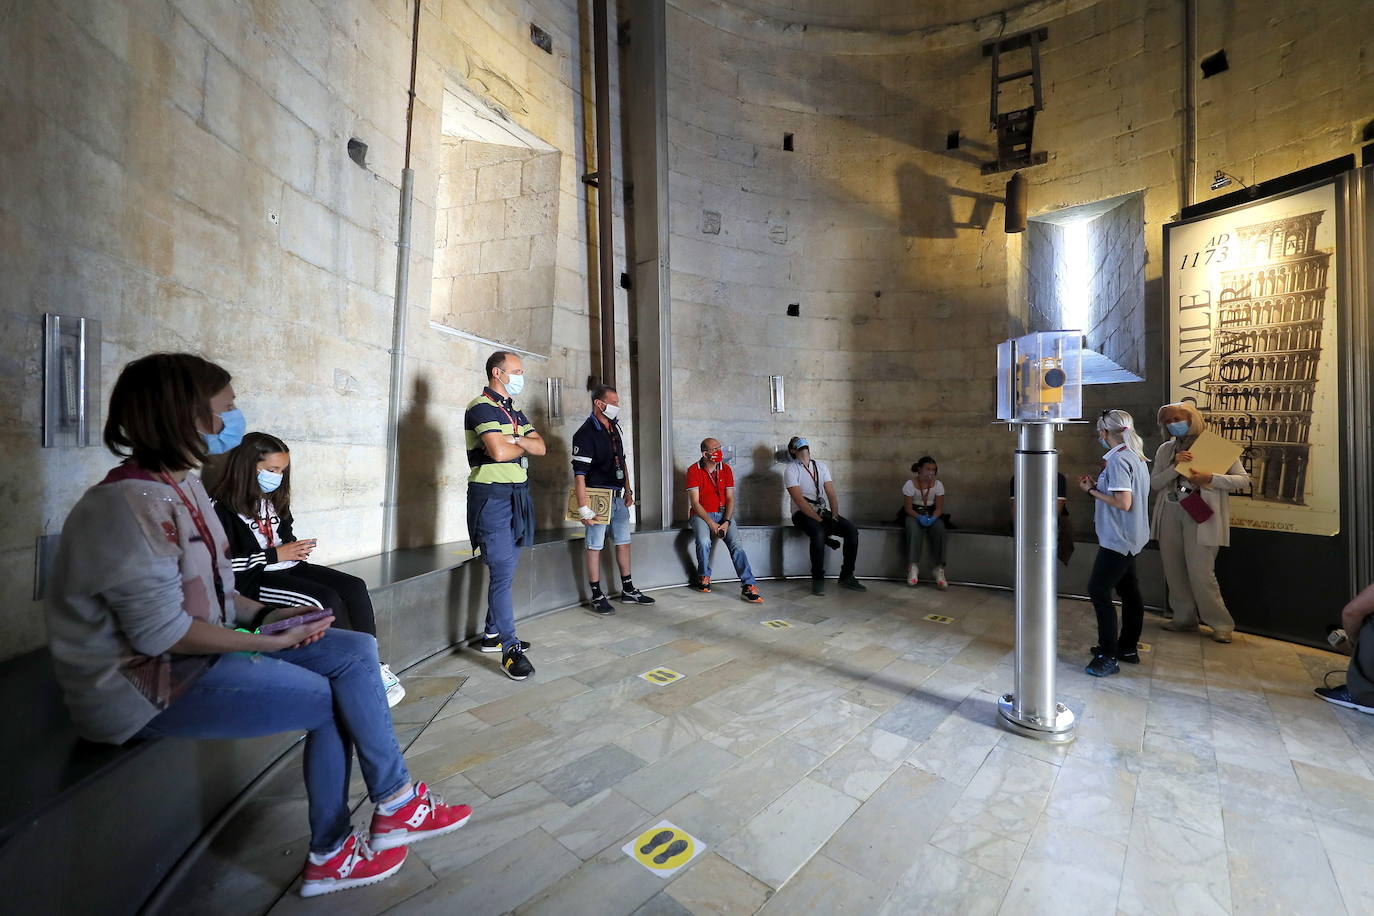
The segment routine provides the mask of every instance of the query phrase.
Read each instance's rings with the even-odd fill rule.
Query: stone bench
[[[0,748],[6,791],[0,794],[0,886],[6,889],[6,909],[13,912],[135,913],[228,806],[301,739],[298,734],[220,741],[145,741],[118,748],[80,740],[67,715],[45,649],[0,664],[0,705],[7,717]],[[486,569],[463,542],[393,552],[336,566],[366,580],[375,603],[382,654],[399,670],[480,634],[485,611]],[[518,618],[528,618],[587,600],[581,533],[562,530],[543,535],[523,554],[513,589]],[[947,571],[951,582],[1008,588],[1014,583],[1013,543],[1007,534],[959,529],[950,532]],[[635,533],[634,577],[641,589],[684,585],[696,567],[691,532],[684,527]],[[809,577],[808,542],[791,524],[740,526],[740,534],[758,578]],[[903,531],[889,525],[861,527],[857,574],[865,578],[901,580],[905,575]],[[1083,596],[1096,548],[1084,542],[1060,574],[1060,593]],[[1141,557],[1141,581],[1147,605],[1162,608],[1164,586],[1157,553],[1151,549]],[[713,562],[719,582],[734,577],[727,552],[718,545]],[[607,548],[603,581],[619,582]],[[827,572],[833,576],[839,567],[838,551],[827,551]]]

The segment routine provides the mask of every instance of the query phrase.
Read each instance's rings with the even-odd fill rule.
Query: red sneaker
[[[338,853],[324,864],[317,865],[307,859],[300,893],[302,897],[310,897],[377,883],[393,875],[402,867],[408,851],[404,847],[374,852],[360,834],[354,832],[345,842]]]
[[[378,850],[388,850],[451,832],[463,826],[471,816],[472,810],[468,805],[446,805],[441,796],[430,794],[424,782],[416,785],[416,797],[393,814],[387,815],[378,810],[374,811],[370,831],[371,845]]]

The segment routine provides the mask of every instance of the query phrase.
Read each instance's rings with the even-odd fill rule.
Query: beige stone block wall
[[[101,448],[41,450],[40,317],[46,310],[103,321],[102,377],[105,396],[126,361],[158,349],[193,349],[230,369],[249,427],[278,433],[293,447],[298,530],[320,540],[318,558],[326,563],[372,554],[380,548],[396,244],[413,6],[397,0],[249,4],[222,0],[113,0],[96,4],[58,0],[11,8],[0,31],[0,108],[8,139],[0,151],[0,265],[8,292],[0,309],[0,457],[0,499],[7,523],[0,538],[0,659],[36,646],[44,640],[41,607],[31,600],[35,537],[58,532],[69,508],[115,461]],[[442,239],[447,271],[481,261],[481,244],[464,239],[465,225],[446,219],[436,232],[437,212],[478,201],[478,182],[440,188],[441,98],[445,81],[460,80],[558,149],[562,166],[553,173],[515,163],[483,184],[556,195],[558,242],[524,246],[524,258],[555,274],[554,299],[537,305],[567,318],[547,322],[558,334],[531,367],[526,409],[556,445],[538,466],[541,523],[556,524],[572,429],[581,421],[580,384],[589,373],[597,323],[589,316],[587,264],[596,257],[579,176],[586,170],[593,117],[581,74],[584,33],[576,1],[428,0],[423,4],[413,152],[416,180],[403,433],[401,538],[407,544],[464,539],[466,466],[461,427],[463,407],[479,390],[486,349],[430,328],[436,243]],[[550,373],[564,377],[568,420],[549,426],[541,392]],[[527,40],[530,20],[552,33],[556,52],[549,56]],[[369,144],[366,170],[346,155],[350,136]],[[492,219],[506,232],[506,198],[496,195]],[[622,293],[619,361],[629,367]]]

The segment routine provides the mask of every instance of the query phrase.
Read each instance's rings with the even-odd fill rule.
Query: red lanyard
[[[516,436],[520,436],[520,431],[519,426],[514,415],[501,404],[499,400],[495,398],[488,392],[484,392],[484,395],[500,410],[505,414],[511,425],[513,430],[512,434]]]
[[[718,510],[723,510],[725,507],[725,501],[724,490],[720,483],[721,468],[718,466],[717,471],[713,474],[706,470],[706,475],[710,481],[717,496],[718,502]]]
[[[916,489],[920,492],[923,506],[930,507],[929,494],[934,490],[934,483],[930,488],[922,489],[917,484]]]
[[[254,519],[259,525],[259,530],[264,533],[266,541],[265,547],[274,547],[274,534],[272,526],[272,521],[273,507],[265,497],[261,502],[261,507],[264,511],[263,517]]]
[[[812,479],[817,501],[821,498],[818,469],[814,460],[811,460],[804,468]]]
[[[166,471],[160,471],[159,475],[163,481],[172,487],[187,510],[198,533],[210,554],[212,571],[217,595],[219,597],[221,614],[223,610],[224,591],[213,537],[203,516],[196,505],[183,491],[174,479]]]

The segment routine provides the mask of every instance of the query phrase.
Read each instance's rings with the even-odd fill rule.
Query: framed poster
[[[1338,214],[1335,182],[1324,184],[1165,227],[1167,328],[1167,395],[1171,401],[1193,400],[1212,431],[1241,445],[1241,460],[1253,479],[1251,489],[1232,494],[1231,526],[1279,532],[1330,536],[1339,533],[1341,515],[1338,350]]]

